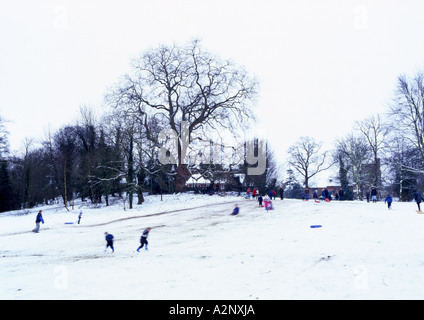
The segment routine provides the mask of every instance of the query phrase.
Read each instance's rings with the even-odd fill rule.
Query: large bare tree
[[[390,111],[395,128],[399,130],[408,142],[414,146],[419,152],[424,163],[424,72],[419,72],[412,78],[403,75],[398,78],[398,83],[395,95],[394,100],[390,107]]]
[[[253,117],[252,108],[252,103],[257,93],[258,85],[254,78],[250,76],[246,70],[236,65],[231,60],[224,60],[202,49],[199,41],[195,40],[185,46],[162,46],[148,51],[132,61],[132,69],[109,95],[109,100],[115,108],[123,108],[127,114],[139,120],[141,130],[145,130],[147,134],[149,129],[146,124],[153,118],[164,125],[163,129],[172,130],[176,135],[175,169],[174,173],[176,192],[183,191],[190,174],[186,157],[186,151],[194,135],[206,132],[212,136],[217,133],[223,134],[223,132],[234,133],[246,126]]]
[[[8,137],[7,139],[8,133],[5,125],[6,121],[0,115],[0,161],[8,152]]]
[[[388,133],[388,127],[383,124],[380,115],[377,114],[356,122],[356,128],[360,131],[367,142],[371,151],[373,157],[372,170],[370,170],[370,183],[376,187],[381,187],[381,162],[380,160],[381,156],[380,154],[384,145],[386,137]]]
[[[367,172],[366,168],[368,163],[370,149],[366,141],[365,137],[361,136],[357,136],[352,133],[343,138],[338,140],[337,143],[337,150],[336,152],[339,159],[343,161],[346,167],[348,177],[353,183],[356,188],[356,194],[359,200],[361,198],[361,189],[363,189],[368,182],[367,179]]]
[[[322,144],[317,142],[311,137],[301,137],[297,142],[288,149],[289,157],[288,161],[289,165],[293,168],[302,176],[304,183],[304,188],[309,188],[309,180],[319,173],[330,168],[334,163],[331,159],[328,159],[328,152],[321,152]]]

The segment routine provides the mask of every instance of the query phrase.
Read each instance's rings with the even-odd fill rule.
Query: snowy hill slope
[[[390,212],[383,203],[340,202],[324,203],[305,202],[296,200],[274,201],[276,209],[268,213],[255,202],[235,197],[181,196],[166,196],[163,202],[154,197],[147,197],[147,203],[133,211],[123,211],[120,206],[93,209],[83,208],[82,225],[64,223],[76,221],[79,209],[70,214],[59,208],[43,208],[45,222],[38,235],[31,232],[37,210],[26,216],[0,215],[0,299],[424,299],[424,279],[421,275],[424,269],[423,237],[424,215],[416,214],[414,203],[394,203]],[[136,252],[142,231],[147,227],[152,227],[149,238],[149,251]],[[115,253],[104,252],[105,243],[104,236],[105,230],[115,235]],[[239,216],[229,216],[235,203],[239,203],[241,211]],[[314,230],[310,225],[323,225]]]

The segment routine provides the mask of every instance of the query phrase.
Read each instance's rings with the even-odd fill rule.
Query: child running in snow
[[[387,201],[388,207],[389,211],[391,209],[392,199],[390,195],[388,194],[385,200],[385,204]]]
[[[114,237],[113,235],[108,233],[109,232],[105,232],[105,239],[107,243],[106,245],[105,252],[109,246],[112,250],[112,253],[114,253],[114,248],[113,243]]]
[[[145,250],[148,250],[148,243],[147,239],[150,231],[151,231],[151,229],[150,227],[144,230],[142,235],[140,239],[140,242],[141,244],[137,250],[137,252],[140,252],[140,248],[141,250],[145,245]]]

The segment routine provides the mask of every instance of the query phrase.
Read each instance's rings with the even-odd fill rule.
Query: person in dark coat
[[[423,200],[422,196],[420,192],[416,190],[414,190],[414,198],[417,204],[419,212],[420,210],[421,212],[420,205],[420,204]]]
[[[344,198],[344,191],[341,187],[338,194],[339,195],[339,199],[341,202]]]
[[[112,250],[112,253],[114,253],[114,244],[113,246],[114,237],[113,235],[108,233],[109,232],[105,232],[105,239],[107,243],[106,245],[105,252],[109,246]]]
[[[150,231],[151,231],[151,229],[150,227],[144,230],[140,239],[140,243],[141,243],[138,249],[137,248],[137,252],[140,252],[140,248],[141,250],[145,245],[145,250],[148,250],[148,243],[147,239]]]
[[[391,209],[392,199],[390,195],[388,194],[385,200],[385,203],[389,204],[388,205],[388,209]]]
[[[372,202],[375,203],[377,202],[377,192],[376,188],[373,187],[371,191],[371,194]]]
[[[259,194],[258,201],[259,203],[259,207],[263,207],[262,206],[263,199],[261,195]]]
[[[324,193],[325,199],[329,199],[330,201],[330,197],[329,192],[327,188],[325,188]]]
[[[304,200],[308,200],[307,201],[309,200],[309,196],[310,192],[308,188],[305,188],[304,195]]]
[[[284,198],[284,191],[283,187],[280,187],[279,192],[281,200],[285,199]]]
[[[36,220],[36,225],[35,229],[31,230],[35,233],[38,233],[40,228],[40,222],[44,224],[44,220],[42,216],[42,211],[41,209],[37,215]]]

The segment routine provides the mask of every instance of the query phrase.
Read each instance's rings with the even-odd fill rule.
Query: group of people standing
[[[321,200],[325,200],[329,201],[333,200],[333,198],[332,194],[327,188],[323,188],[321,192]],[[334,195],[335,200],[344,200],[344,193],[343,188],[340,188],[338,192],[336,191]],[[305,189],[302,196],[303,200],[309,200],[310,198],[310,192],[309,188],[305,188]],[[314,200],[319,200],[318,190],[314,190],[312,196]]]
[[[261,195],[254,187],[252,191],[252,189],[248,188],[246,192],[246,196],[248,200],[249,199],[252,197],[254,199],[256,199],[256,197],[261,197]],[[277,193],[275,190],[270,190],[264,195],[268,195],[270,199],[276,199]],[[282,201],[284,198],[284,190],[281,186],[279,190],[279,195]]]
[[[259,206],[260,208],[264,206],[266,211],[272,210],[273,208],[272,198],[267,195],[266,194],[263,198],[261,195],[259,195],[258,200]],[[263,204],[265,205],[262,205]]]
[[[254,187],[252,191],[249,187],[246,192],[246,195],[247,199],[253,198],[254,199],[258,198],[257,199],[260,208],[261,207],[265,207],[265,211],[273,210],[273,206],[272,199],[276,200],[277,194],[278,193],[274,190],[269,190],[262,198],[262,196]],[[281,186],[279,190],[279,195],[282,201],[284,198],[284,190]]]
[[[275,201],[276,197],[276,192],[272,190],[267,194],[263,197],[260,193],[255,190],[257,189],[253,189],[253,192],[249,187],[246,192],[246,197],[247,199],[251,199],[251,197],[256,200],[256,197],[260,208],[265,207],[265,210],[268,211],[273,209],[273,205],[272,201],[273,197]],[[231,215],[237,216],[240,212],[240,209],[238,205],[239,204],[236,204]],[[281,193],[281,200],[283,200],[283,190]]]

